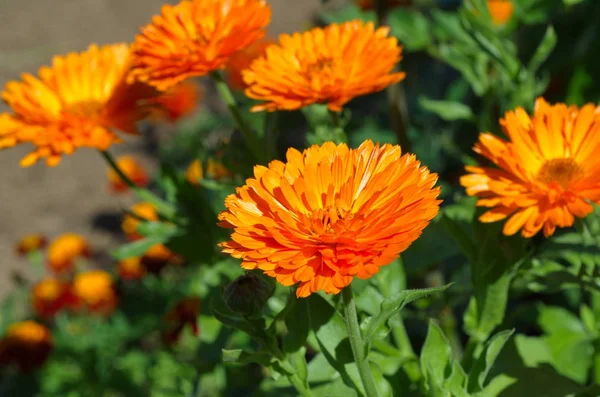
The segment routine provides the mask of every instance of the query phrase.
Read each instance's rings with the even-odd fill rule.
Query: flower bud
[[[250,318],[260,317],[264,306],[266,302],[272,295],[274,291],[273,285],[259,276],[252,273],[248,273],[239,277],[230,284],[224,291],[223,296],[226,305],[230,310],[234,312]]]

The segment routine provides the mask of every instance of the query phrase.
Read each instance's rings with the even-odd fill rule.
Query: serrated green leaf
[[[505,344],[515,331],[513,330],[507,330],[494,335],[490,341],[487,344],[483,352],[475,363],[469,374],[468,387],[468,391],[473,393],[481,391],[484,387],[486,379],[493,365]]]
[[[431,319],[429,326],[425,342],[421,351],[420,361],[423,374],[430,389],[442,391],[447,372],[451,364],[451,360],[452,354],[450,345],[448,340],[439,326]]]

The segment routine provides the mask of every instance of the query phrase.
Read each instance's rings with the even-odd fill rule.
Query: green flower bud
[[[232,311],[245,317],[252,318],[260,317],[267,300],[271,297],[274,291],[274,286],[259,276],[252,273],[247,273],[235,280],[226,288],[223,294],[224,301],[227,307]]]

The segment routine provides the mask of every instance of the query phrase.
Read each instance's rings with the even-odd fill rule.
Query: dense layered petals
[[[264,0],[185,0],[174,6],[168,4],[162,7],[161,14],[154,17],[151,23],[143,28],[134,43],[134,52],[133,69],[130,75],[130,81],[137,80],[148,83],[162,91],[192,76],[202,76],[225,66],[230,57],[263,37],[271,16],[271,9]]]
[[[129,133],[136,133],[135,123],[145,116],[138,102],[155,94],[155,90],[138,83],[129,85],[125,82],[130,63],[130,49],[125,43],[99,47],[93,44],[84,52],[54,57],[52,66],[40,68],[37,77],[30,74],[22,74],[22,81],[9,81],[1,96],[13,112],[0,114],[0,148],[12,147],[21,143],[31,143],[35,150],[22,159],[21,165],[28,166],[45,157],[47,165],[53,166],[59,163],[62,155],[73,153],[77,148],[84,147],[106,150],[111,144],[121,141],[115,133],[116,129]]]
[[[245,92],[249,97],[265,102],[254,107],[254,111],[294,110],[315,103],[327,103],[330,110],[339,112],[343,105],[355,97],[378,91],[403,79],[406,74],[394,72],[394,67],[401,59],[401,48],[394,37],[388,37],[389,27],[375,28],[373,24],[355,20],[338,25],[334,24],[324,28],[315,28],[307,32],[280,35],[279,44],[267,47],[265,55],[255,60],[248,69],[243,72],[244,81],[248,86]]]
[[[350,149],[344,144],[327,143],[322,146],[313,146],[301,153],[294,149],[287,150],[287,163],[272,161],[268,167],[256,166],[253,177],[225,200],[226,210],[220,214],[221,226],[234,229],[230,240],[221,244],[223,251],[241,259],[243,269],[259,269],[285,286],[298,285],[297,296],[304,297],[321,290],[330,293],[337,293],[351,282],[354,277],[367,278],[378,272],[380,267],[390,263],[416,239],[439,210],[439,188],[434,188],[437,178],[418,162],[413,154],[402,154],[399,146],[375,144],[367,140],[357,149]]]
[[[536,100],[534,116],[530,117],[521,107],[507,113],[500,123],[509,140],[505,140],[488,133],[481,134],[474,150],[494,163],[499,168],[481,167],[466,167],[469,174],[462,177],[461,182],[469,195],[479,197],[478,206],[492,208],[480,217],[481,222],[494,222],[508,218],[503,231],[508,236],[520,231],[524,237],[531,237],[542,230],[547,237],[553,234],[556,228],[572,226],[575,217],[581,218],[593,211],[592,204],[600,202],[600,158],[597,154],[600,150],[600,107],[590,104],[580,108],[562,104],[550,105],[543,99]]]
[[[244,81],[242,73],[245,69],[249,68],[253,61],[257,58],[264,55],[267,47],[276,43],[273,40],[265,38],[254,43],[243,50],[238,52],[231,57],[227,63],[226,68],[228,76],[228,82],[231,87],[241,90],[247,89],[247,85]]]

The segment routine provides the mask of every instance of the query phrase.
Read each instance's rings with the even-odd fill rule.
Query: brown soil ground
[[[17,161],[30,149],[22,147],[3,151],[0,155],[0,298],[5,295],[11,284],[11,275],[16,271],[29,275],[27,262],[14,254],[14,242],[24,234],[38,232],[52,238],[64,232],[79,233],[89,238],[97,252],[103,252],[117,244],[117,238],[107,229],[118,224],[118,213],[133,201],[132,197],[115,197],[108,192],[105,177],[105,165],[99,155],[90,150],[81,150],[52,170],[41,164],[27,169],[20,168]],[[163,0],[0,0],[0,87],[12,79],[17,79],[22,72],[36,72],[39,66],[49,63],[52,55],[85,49],[91,43],[108,43],[122,41],[131,41],[139,26],[148,22],[151,16],[159,11]],[[304,29],[320,5],[320,0],[269,0],[273,10],[273,20],[270,30],[270,35]],[[152,171],[156,166],[156,161],[144,149],[144,139],[135,139],[117,147],[116,153],[128,152],[137,155]],[[0,104],[0,112],[7,109]]]

